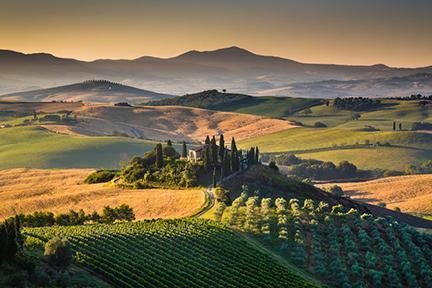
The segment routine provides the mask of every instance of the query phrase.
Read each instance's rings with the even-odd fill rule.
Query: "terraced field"
[[[76,255],[77,261],[86,267],[97,272],[120,287],[200,287],[301,287],[317,287],[299,276],[295,275],[289,267],[251,244],[247,240],[220,224],[198,219],[184,219],[182,220],[156,220],[140,222],[121,223],[110,225],[106,224],[64,227],[53,227],[25,229],[24,234],[46,241],[54,237],[61,237],[69,240]]]

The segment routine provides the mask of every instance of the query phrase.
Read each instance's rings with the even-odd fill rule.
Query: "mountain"
[[[34,102],[45,101],[43,102],[56,101],[76,101],[110,103],[120,102],[139,103],[144,101],[165,99],[175,97],[171,95],[158,93],[112,82],[105,80],[91,80],[83,82],[62,86],[44,89],[20,92],[0,96],[0,100]]]
[[[270,94],[275,95],[287,95],[300,97],[323,98],[350,97],[390,97],[388,96],[399,97],[408,96],[412,94],[419,94],[432,95],[432,73],[418,73],[412,75],[397,77],[370,79],[350,80],[346,81],[334,80],[327,80],[314,82],[296,83],[276,88],[268,89],[264,89],[258,94],[266,95]]]
[[[211,51],[190,51],[175,57],[167,58],[161,58],[145,56],[131,60],[118,60],[102,59],[90,62],[61,58],[46,53],[27,54],[6,50],[0,50],[0,93],[58,86],[90,79],[106,79],[128,85],[176,95],[205,90],[211,88],[226,89],[234,93],[245,93],[255,95],[262,95],[263,91],[278,89],[284,92],[283,96],[291,96],[290,91],[283,89],[294,83],[312,82],[330,80],[346,81],[400,77],[421,73],[432,73],[432,66],[420,68],[393,68],[381,64],[369,66],[360,66],[317,64],[306,64],[278,57],[259,55],[238,47],[230,47]]]

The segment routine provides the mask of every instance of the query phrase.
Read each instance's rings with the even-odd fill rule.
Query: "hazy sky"
[[[59,56],[90,60],[98,58],[135,58],[145,55],[171,57],[189,50],[209,50],[236,45],[260,54],[275,55],[304,62],[352,64],[371,64],[382,63],[393,66],[432,66],[432,0],[222,0],[121,0],[26,0],[0,0],[0,49],[8,49],[26,52],[48,52]]]

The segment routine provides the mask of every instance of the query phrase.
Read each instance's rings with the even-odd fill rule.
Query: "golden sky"
[[[392,66],[409,67],[432,66],[432,1],[428,0],[240,0],[121,0],[51,0],[0,0],[0,49],[8,49],[27,53],[38,52],[52,53],[58,56],[89,60],[104,58],[129,59],[147,55],[162,57],[171,57],[190,50],[211,50],[235,45],[259,54],[279,56],[308,63],[371,64],[383,63]]]

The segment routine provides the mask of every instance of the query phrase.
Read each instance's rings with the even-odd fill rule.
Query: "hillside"
[[[288,129],[294,127],[289,121],[273,119],[250,115],[235,113],[214,111],[194,108],[171,106],[164,106],[156,107],[152,106],[136,107],[118,107],[107,105],[86,105],[74,111],[79,120],[77,124],[65,127],[59,127],[64,130],[57,130],[58,126],[46,126],[47,129],[60,132],[93,136],[112,135],[115,131],[126,134],[132,137],[138,137],[146,139],[165,140],[196,142],[202,142],[207,135],[218,135],[222,133],[229,139],[234,136],[238,140]]]
[[[0,129],[0,168],[4,169],[9,168],[31,167],[32,168],[111,168],[118,167],[120,161],[124,161],[135,155],[140,155],[154,148],[156,142],[120,137],[92,137],[84,136],[64,135],[53,133],[44,128],[33,126],[27,127],[20,127]]]
[[[104,80],[91,80],[84,82],[44,89],[28,91],[18,92],[4,95],[0,95],[0,100],[5,101],[45,102],[58,101],[63,101],[76,102],[80,101],[87,102],[114,103],[120,102],[139,103],[144,101],[164,99],[173,97],[175,96],[158,93]]]
[[[121,223],[114,225],[90,225],[70,227],[53,227],[25,229],[24,234],[46,241],[56,236],[64,237],[70,241],[73,249],[77,254],[77,261],[82,265],[99,273],[119,287],[258,287],[317,287],[296,274],[288,265],[276,260],[270,255],[250,244],[247,240],[221,225],[215,223],[197,219],[185,219],[183,220],[156,220],[128,223]]]
[[[248,237],[253,238],[284,258],[307,271],[319,279],[329,287],[366,287],[370,288],[381,287],[429,287],[432,280],[432,269],[430,261],[432,254],[431,236],[420,233],[411,227],[402,223],[398,219],[377,217],[346,206],[330,204],[309,199],[301,200],[294,198],[262,198],[259,193],[243,189],[243,193],[229,205],[218,203],[214,213],[215,220],[237,230],[247,233]]]
[[[411,164],[415,165],[430,159],[432,155],[432,139],[429,131],[411,131],[412,125],[416,122],[431,122],[430,105],[421,105],[419,100],[406,101],[386,99],[381,99],[381,103],[376,107],[360,111],[352,111],[344,109],[338,109],[333,106],[333,101],[294,113],[287,118],[293,121],[301,122],[305,127],[300,127],[242,141],[238,144],[242,147],[259,146],[261,151],[271,153],[288,152],[297,154],[301,157],[336,162],[347,160],[355,164],[362,169],[373,169],[377,168],[384,169],[404,171],[407,166]],[[316,122],[324,127],[316,128]],[[393,123],[395,123],[397,129],[393,130]],[[398,126],[402,126],[402,132]]]
[[[176,190],[168,189],[124,190],[108,184],[84,184],[83,180],[94,170],[85,169],[44,170],[35,169],[21,169],[2,170],[0,177],[0,219],[12,216],[16,213],[32,213],[38,211],[50,211],[54,213],[65,213],[71,210],[83,209],[87,214],[95,210],[100,212],[104,206],[116,207],[122,204],[127,204],[134,209],[137,220],[157,218],[178,218],[193,215],[204,205],[205,195],[201,189]]]
[[[188,94],[180,97],[148,102],[144,105],[161,106],[168,105],[194,107],[222,111],[226,111],[244,113],[272,117],[285,117],[295,112],[320,103],[322,102],[318,99],[293,98],[287,97],[255,97],[243,94],[223,93],[219,92],[216,90],[209,90],[198,93]]]
[[[11,93],[16,91],[33,90],[93,79],[106,79],[144,89],[148,89],[174,95],[185,94],[191,91],[200,91],[213,87],[218,87],[239,93],[259,95],[300,95],[304,97],[309,97],[315,92],[301,86],[291,93],[287,88],[290,84],[337,79],[341,81],[400,77],[422,73],[432,73],[432,67],[410,68],[395,68],[382,65],[363,66],[301,63],[296,61],[279,57],[259,55],[238,47],[229,47],[210,51],[190,51],[172,58],[161,58],[145,56],[130,60],[119,60],[103,59],[89,62],[57,57],[53,55],[44,53],[26,54],[8,50],[0,50],[0,77],[1,81],[0,94]],[[414,93],[428,93],[426,87],[419,87],[414,91],[408,90],[402,85],[398,92],[407,94]],[[332,89],[321,89],[321,92],[333,96],[341,89],[341,85]],[[352,94],[356,95],[362,90],[354,87]],[[350,92],[350,88],[343,90]]]
[[[385,203],[389,209],[393,209],[396,207],[400,208],[403,212],[411,213],[432,214],[432,175],[426,174],[428,175],[415,175],[391,177],[369,181],[353,183],[338,183],[338,185],[343,188],[344,192],[352,198],[361,201],[372,204]],[[328,186],[333,184],[324,184],[322,187]]]

